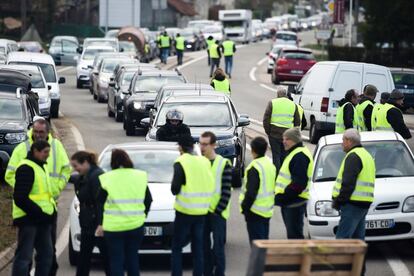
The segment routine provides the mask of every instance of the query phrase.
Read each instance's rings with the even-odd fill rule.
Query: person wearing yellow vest
[[[246,169],[244,182],[240,194],[239,200],[241,212],[245,218],[250,244],[253,240],[262,239],[269,239],[269,223],[270,219],[273,215],[275,182],[276,176],[276,169],[271,160],[267,157],[265,155],[267,148],[267,141],[262,137],[256,137],[251,142],[251,152],[253,160]]]
[[[193,275],[202,276],[204,269],[203,238],[204,227],[206,216],[212,203],[215,189],[215,184],[210,162],[206,157],[193,155],[193,150],[194,142],[192,136],[184,136],[178,142],[180,154],[174,165],[174,173],[171,188],[172,194],[176,196],[174,206],[175,210],[174,233],[172,241],[171,268],[172,276],[181,276],[183,272],[182,265],[182,250],[188,240],[191,240],[193,264]]]
[[[221,51],[221,47],[219,46],[219,42],[218,40],[216,41],[210,45],[209,49],[210,63],[210,78],[211,78],[215,69],[220,67]]]
[[[277,89],[277,98],[270,101],[268,104],[263,117],[263,126],[265,131],[268,136],[270,145],[272,152],[273,163],[276,167],[278,171],[286,155],[283,144],[283,133],[288,129],[293,127],[300,126],[301,122],[297,106],[293,101],[289,99],[286,88],[279,86]]]
[[[151,206],[152,198],[148,185],[148,181],[147,172],[135,169],[133,163],[128,155],[124,150],[118,149],[113,149],[111,157],[111,171],[105,173],[100,175],[99,179],[101,186],[101,191],[98,197],[103,215],[99,216],[100,224],[96,230],[95,235],[99,237],[103,236],[106,241],[111,275],[124,275],[124,268],[128,275],[140,275],[139,262],[139,256],[138,252],[144,236],[144,223]]]
[[[21,160],[26,158],[32,144],[37,141],[43,140],[48,142],[51,146],[50,154],[47,160],[47,166],[49,175],[51,192],[56,202],[61,192],[65,187],[70,177],[71,169],[68,156],[65,149],[60,141],[52,136],[49,123],[43,117],[38,117],[34,122],[31,130],[29,130],[27,134],[28,138],[26,141],[21,143],[15,148],[9,161],[5,175],[5,180],[10,186],[14,187],[15,183],[15,177],[16,169]],[[54,246],[56,242],[57,218],[56,215],[52,230],[52,240]],[[52,267],[52,275],[56,275],[58,264],[55,255]]]
[[[35,267],[35,275],[50,275],[53,262],[53,246],[51,237],[52,225],[56,216],[56,205],[50,188],[49,177],[46,162],[50,153],[50,146],[48,142],[44,140],[40,140],[33,143],[27,156],[22,160],[18,164],[15,176],[15,181],[13,197],[13,208],[12,212],[14,225],[18,227],[17,244],[12,270],[12,276],[30,275],[31,265],[33,257],[33,251],[36,250]]]
[[[171,44],[171,39],[168,35],[166,31],[164,31],[160,36],[158,41],[160,50],[161,52],[161,59],[162,63],[166,64],[167,63],[167,59],[169,55],[169,52]]]
[[[236,51],[236,47],[235,43],[231,40],[227,38],[222,44],[221,46],[224,58],[225,64],[225,71],[227,75],[231,78],[231,74],[233,65],[233,56]]]
[[[213,79],[212,79],[210,84],[215,90],[215,91],[223,93],[229,96],[231,95],[231,89],[229,80],[226,78],[226,74],[224,72],[221,68],[217,68],[215,72],[214,73]]]
[[[383,105],[376,113],[376,118],[375,116],[376,123],[375,130],[382,131],[394,131],[398,133],[405,139],[410,139],[412,136],[410,131],[406,125],[404,119],[402,112],[403,108],[404,94],[395,89],[391,92],[389,101]]]
[[[283,135],[283,142],[287,155],[277,176],[275,191],[275,205],[280,206],[282,216],[286,229],[288,239],[304,239],[303,230],[306,207],[307,201],[309,197],[309,191],[313,168],[313,160],[311,152],[303,145],[301,134],[299,128],[292,128],[285,131]]]
[[[365,236],[365,218],[369,208],[374,200],[374,196],[376,173],[375,163],[373,158],[369,152],[361,145],[361,140],[359,132],[355,129],[349,129],[344,132],[342,145],[343,149],[346,154],[340,166],[337,178],[334,186],[332,195],[333,201],[333,207],[340,212],[340,220],[336,234],[336,238],[341,239],[348,239],[352,238],[364,240]]]
[[[366,85],[364,88],[362,97],[361,98],[359,103],[356,107],[356,111],[358,118],[358,129],[361,131],[372,131],[372,116],[375,103],[375,99],[378,92],[378,89],[373,85]]]
[[[210,35],[206,40],[207,48],[207,55],[208,65],[209,67],[211,63],[210,59],[210,55],[209,51],[210,47],[214,42],[215,44],[215,41],[213,37],[213,36]]]
[[[380,103],[376,103],[374,106],[371,119],[371,123],[372,131],[375,131],[376,129],[376,124],[377,116],[379,111],[388,101],[390,97],[390,93],[388,92],[382,92],[380,98]]]
[[[175,45],[177,58],[177,65],[182,65],[183,58],[183,54],[185,46],[185,41],[183,37],[178,33],[177,33],[175,41]]]
[[[299,126],[301,130],[303,130],[305,129],[307,125],[307,121],[305,116],[304,115],[304,111],[303,107],[299,104],[296,104],[300,120],[300,124]],[[292,101],[294,101],[292,96],[291,95],[291,94],[288,90],[287,95],[287,97]]]
[[[215,189],[212,202],[206,219],[204,231],[204,258],[205,262],[204,269],[204,275],[225,275],[225,255],[226,223],[230,214],[230,202],[232,182],[232,167],[229,160],[215,153],[216,143],[216,137],[214,133],[208,131],[201,134],[199,141],[201,153],[210,161],[212,173],[215,181]],[[213,244],[211,238],[212,236]]]
[[[351,89],[346,92],[345,97],[338,102],[339,106],[337,110],[336,116],[335,133],[343,133],[346,129],[353,128],[358,128],[358,116],[355,107],[358,102],[358,95],[355,89]]]

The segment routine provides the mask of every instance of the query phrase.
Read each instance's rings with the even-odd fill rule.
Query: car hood
[[[295,45],[298,43],[294,40],[290,40],[276,39],[275,44],[280,44],[291,45]]]
[[[218,128],[198,127],[190,127],[190,130],[193,138],[197,143],[198,141],[200,136],[203,132],[208,131],[214,132],[218,140],[230,139],[234,137],[234,134],[233,127]],[[156,133],[158,129],[158,127],[153,127],[149,132],[147,137],[151,140],[155,140],[156,138]]]
[[[148,186],[152,195],[153,200],[151,206],[151,211],[172,210],[174,209],[173,205],[174,205],[175,196],[171,194],[171,187],[170,183],[149,183]]]
[[[157,93],[136,93],[132,95],[131,95],[129,99],[127,100],[132,101],[155,101],[155,99],[157,95]]]
[[[83,59],[79,61],[78,65],[79,67],[88,68],[86,67],[91,66],[93,65],[93,61],[95,60],[91,59],[93,60],[83,60]]]
[[[37,93],[40,98],[48,98],[49,96],[49,92],[47,88],[32,88],[31,90],[36,93]]]
[[[11,131],[16,132],[21,131],[25,131],[27,126],[26,122],[22,121],[12,120],[0,120],[0,131]]]

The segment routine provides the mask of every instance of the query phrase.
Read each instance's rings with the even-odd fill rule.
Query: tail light
[[[313,65],[316,63],[316,60],[310,60],[309,59],[308,64]]]
[[[279,66],[284,65],[288,63],[288,60],[284,58],[281,58],[277,60],[277,65]]]
[[[321,107],[320,111],[323,112],[328,112],[329,102],[329,98],[327,97],[323,97],[321,101]]]

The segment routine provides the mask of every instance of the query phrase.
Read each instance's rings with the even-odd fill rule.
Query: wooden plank
[[[302,260],[302,254],[294,255],[269,255],[269,253],[266,257],[266,264],[301,264]]]
[[[310,276],[312,263],[312,256],[309,254],[304,254],[300,270],[300,275],[306,276]]]
[[[266,272],[262,275],[265,276],[301,276],[299,272]]]
[[[359,276],[361,273],[364,263],[364,261],[365,255],[359,253],[354,255],[354,259],[353,264],[352,271],[351,275],[354,276]]]
[[[354,259],[353,255],[349,254],[335,254],[331,255],[312,255],[312,263],[315,264],[352,264]],[[271,264],[275,265],[280,264],[301,264],[302,260],[302,255],[301,254],[297,255],[267,255],[266,258],[265,264]]]

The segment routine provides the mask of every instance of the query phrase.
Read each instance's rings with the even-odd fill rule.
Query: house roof
[[[180,13],[183,15],[190,16],[194,16],[198,13],[195,10],[193,5],[189,3],[187,3],[182,0],[167,0],[168,4],[178,11]]]

